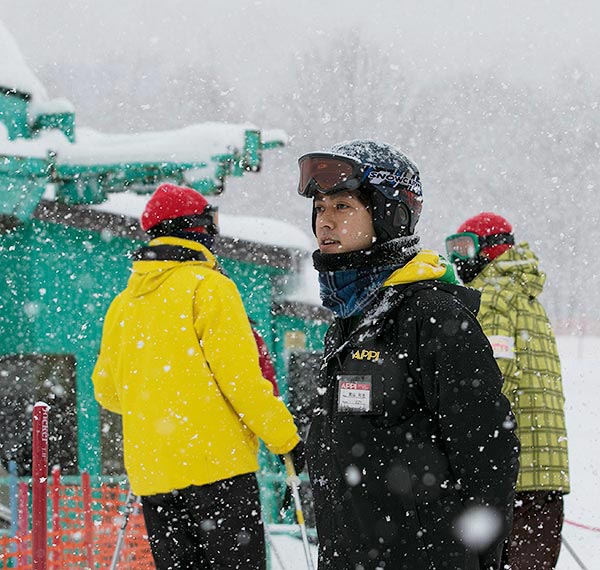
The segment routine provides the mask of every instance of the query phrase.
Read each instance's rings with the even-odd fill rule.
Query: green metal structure
[[[135,219],[94,209],[93,205],[105,202],[112,193],[125,192],[148,195],[163,181],[187,185],[208,196],[223,192],[227,178],[260,171],[263,151],[285,144],[285,137],[279,133],[265,134],[252,125],[222,125],[211,123],[160,134],[161,145],[153,147],[152,135],[104,135],[76,127],[75,114],[68,102],[39,101],[40,95],[11,85],[0,85],[0,265],[4,279],[0,280],[0,391],[10,394],[12,387],[29,381],[36,398],[64,399],[76,420],[76,433],[63,435],[56,444],[76,451],[76,468],[97,475],[119,471],[120,460],[110,457],[118,436],[112,422],[94,401],[91,375],[99,347],[103,317],[112,298],[125,286],[129,273],[129,254],[147,239]],[[284,277],[297,271],[306,252],[220,237],[215,251],[225,270],[237,283],[249,315],[271,350],[284,399],[288,389],[288,365],[291,353],[320,351],[329,316],[315,306],[285,302]],[[73,375],[56,382],[37,370],[48,370],[56,361]],[[266,478],[280,469],[263,449],[260,462]],[[168,142],[186,139],[193,150],[174,153]],[[275,502],[268,505],[274,518]]]

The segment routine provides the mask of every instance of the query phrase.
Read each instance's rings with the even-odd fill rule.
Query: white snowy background
[[[262,128],[283,128],[290,138],[287,148],[265,153],[263,172],[230,181],[224,195],[214,200],[220,207],[225,234],[311,248],[309,204],[295,195],[297,157],[308,150],[325,148],[342,139],[369,137],[396,144],[418,163],[423,175],[425,202],[420,231],[424,245],[442,250],[444,238],[466,218],[482,210],[494,210],[512,220],[518,240],[528,240],[539,255],[549,283],[542,297],[558,332],[566,396],[573,490],[566,500],[567,520],[600,529],[600,429],[596,383],[600,366],[600,283],[596,253],[600,239],[598,184],[600,176],[600,77],[598,68],[600,3],[593,0],[474,1],[340,0],[241,0],[192,2],[188,0],[56,0],[0,0],[0,18],[17,42],[26,62],[52,99],[66,98],[76,111],[77,126],[124,134],[177,129],[205,121],[251,122]],[[590,570],[597,567],[600,532],[565,524],[564,536]],[[275,538],[291,570],[305,568],[299,539]],[[308,271],[297,298],[314,298],[315,279]],[[578,565],[563,547],[559,570],[576,570]]]

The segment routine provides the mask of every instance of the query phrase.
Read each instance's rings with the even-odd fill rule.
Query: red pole
[[[33,413],[32,462],[32,565],[32,570],[47,570],[47,491],[48,469],[48,414],[49,406],[43,402],[38,402],[34,405]]]
[[[61,477],[61,471],[60,466],[55,465],[52,470],[52,480],[51,495],[52,513],[51,517],[52,525],[52,543],[51,558],[52,562],[51,567],[55,570],[60,570],[61,566],[62,550],[60,516],[60,499]]]
[[[93,554],[94,546],[93,541],[94,537],[93,530],[92,503],[90,476],[88,472],[84,471],[81,476],[82,480],[83,507],[84,515],[84,539],[87,557],[87,568],[91,569],[94,568]]]

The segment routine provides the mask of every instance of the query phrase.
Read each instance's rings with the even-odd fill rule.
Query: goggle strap
[[[399,172],[380,169],[374,167],[368,166],[361,181],[361,185],[367,184],[373,187],[387,187],[395,190],[400,189],[404,189],[413,193],[418,196],[422,195],[420,179],[419,175],[415,173],[410,169],[405,173],[400,175],[395,173]],[[378,181],[368,179],[371,174],[376,177],[379,172],[382,177]],[[392,180],[387,180],[388,175]]]
[[[514,245],[515,241],[513,235],[509,233],[501,233],[488,236],[478,237],[480,249],[494,246],[507,244],[508,245]]]
[[[369,166],[367,166],[360,180],[360,184],[361,186],[364,184],[368,177],[370,172],[373,171],[373,167]]]

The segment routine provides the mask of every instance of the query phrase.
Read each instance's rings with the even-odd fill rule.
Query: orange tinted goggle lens
[[[320,191],[326,193],[347,180],[353,177],[355,169],[352,164],[330,157],[307,157],[299,161],[300,175],[300,179],[298,191],[303,196],[307,195],[311,181],[317,184]]]
[[[446,239],[446,245],[447,253],[451,261],[458,259],[464,260],[476,257],[479,251],[479,240],[475,234],[467,233],[462,234],[456,234]]]

